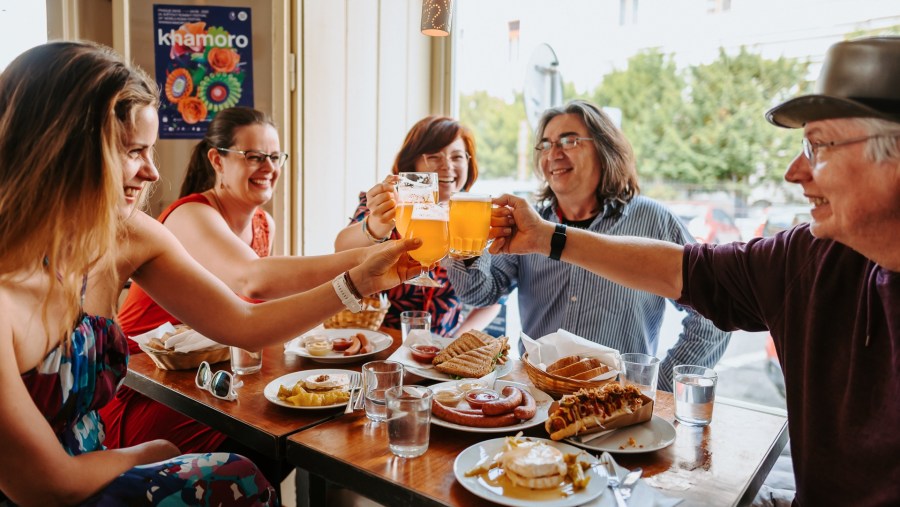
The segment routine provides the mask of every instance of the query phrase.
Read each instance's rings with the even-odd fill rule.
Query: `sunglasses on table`
[[[213,372],[208,362],[204,361],[199,365],[195,380],[197,387],[211,393],[214,397],[228,401],[233,401],[237,399],[237,394],[235,390],[244,384],[240,381],[235,382],[234,378],[231,373],[225,370],[220,370],[214,373]]]

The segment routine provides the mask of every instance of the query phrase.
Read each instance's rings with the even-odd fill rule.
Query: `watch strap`
[[[332,280],[332,285],[336,293],[346,308],[354,313],[358,313],[363,309],[362,298],[356,296],[358,293],[350,278],[348,272],[343,272]]]
[[[555,260],[559,261],[566,243],[566,225],[562,224],[557,224],[551,239],[551,246],[549,258]]]

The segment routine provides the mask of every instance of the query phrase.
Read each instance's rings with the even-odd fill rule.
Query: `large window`
[[[0,44],[0,72],[17,56],[27,49],[47,41],[47,32],[46,6],[44,1],[26,2],[18,0],[0,0],[0,33],[2,33],[2,44]]]
[[[667,203],[685,222],[698,241],[717,242],[744,240],[807,220],[801,192],[781,179],[788,162],[800,151],[800,132],[770,127],[762,115],[770,106],[810,89],[827,46],[842,39],[869,34],[899,33],[900,19],[896,6],[877,0],[839,0],[827,1],[739,0],[730,1],[656,0],[604,2],[593,0],[459,0],[454,32],[456,53],[454,75],[459,118],[475,131],[482,174],[474,190],[525,194],[538,187],[531,165],[533,119],[525,109],[553,105],[550,74],[557,73],[562,77],[561,101],[584,97],[604,107],[619,120],[636,153],[642,193]],[[720,366],[722,394],[783,407],[777,387],[764,376],[773,356],[766,349],[767,333],[736,333]],[[680,317],[674,309],[664,323],[658,354],[662,358],[681,332]]]

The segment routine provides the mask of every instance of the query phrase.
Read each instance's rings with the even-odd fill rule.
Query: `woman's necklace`
[[[234,232],[233,226],[230,220],[227,212],[225,208],[222,204],[217,194],[215,187],[214,187],[210,195],[214,198],[216,208],[217,208],[228,226]]]

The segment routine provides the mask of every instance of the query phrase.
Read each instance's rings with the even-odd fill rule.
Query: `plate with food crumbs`
[[[661,417],[654,415],[650,420],[640,424],[623,427],[611,432],[607,435],[582,443],[575,439],[568,438],[564,440],[582,448],[600,452],[605,451],[612,453],[634,454],[655,451],[667,447],[673,443],[676,435],[675,429],[673,425]]]

